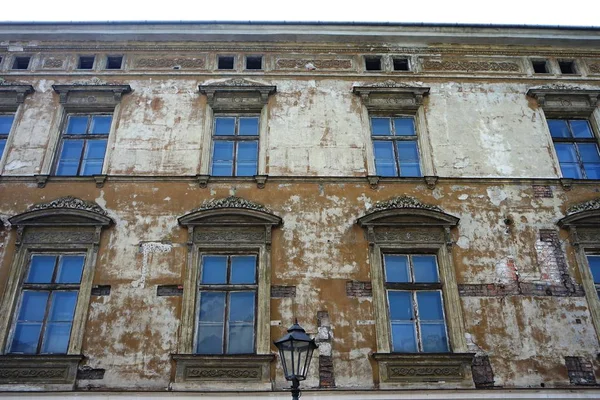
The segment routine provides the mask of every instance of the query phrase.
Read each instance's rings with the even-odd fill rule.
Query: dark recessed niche
[[[409,71],[410,69],[409,62],[408,58],[393,58],[393,69],[396,71]]]
[[[559,66],[562,74],[576,74],[577,72],[575,65],[575,62],[572,60],[562,60],[560,61],[559,62]]]
[[[123,56],[119,55],[115,55],[117,56],[108,56],[107,58],[106,69],[120,69],[122,68]]]
[[[30,56],[18,56],[16,57],[15,57],[12,69],[17,70],[27,70],[29,67],[30,62],[31,58]]]
[[[532,64],[534,72],[534,73],[539,74],[544,74],[549,73],[547,62],[546,60],[532,60]]]
[[[381,61],[381,57],[377,56],[366,56],[365,59],[365,69],[368,71],[380,71],[382,68]]]
[[[90,70],[93,69],[94,64],[95,56],[80,56],[78,62],[78,69],[86,70]]]
[[[261,70],[262,68],[262,56],[247,56],[246,59],[246,69],[251,70]]]
[[[232,56],[219,56],[218,59],[218,69],[221,70],[233,70],[234,68],[234,57]]]

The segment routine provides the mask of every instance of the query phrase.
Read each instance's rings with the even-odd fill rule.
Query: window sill
[[[472,382],[466,382],[470,375],[470,367],[475,353],[376,353],[371,356],[379,365],[379,371],[381,382],[386,383],[462,381],[470,386],[474,386]]]
[[[69,385],[71,390],[76,378],[78,366],[83,357],[82,355],[13,355],[0,355],[0,385],[9,384],[42,384],[47,389],[49,384],[64,384],[56,387],[57,390],[69,389],[63,385]],[[5,389],[0,386],[0,390]]]
[[[175,363],[176,368],[173,388],[177,390],[193,390],[201,388],[208,390],[221,390],[225,387],[229,389],[237,383],[243,389],[250,390],[267,390],[271,388],[270,375],[270,365],[275,358],[274,354],[258,355],[207,355],[185,354],[172,354],[172,359]]]

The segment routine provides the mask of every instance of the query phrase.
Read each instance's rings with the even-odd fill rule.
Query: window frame
[[[6,134],[0,132],[0,141],[4,141],[4,146],[0,150],[0,166],[2,165],[1,162],[5,157],[5,154],[7,151],[9,143],[9,139],[14,129],[15,124],[17,115],[16,111],[14,112],[5,112],[0,109],[0,117],[6,116],[8,115],[13,117],[12,119],[11,126],[9,130]],[[1,172],[1,167],[0,170]]]
[[[585,164],[581,157],[578,144],[594,144],[596,148],[598,156],[600,157],[600,148],[598,136],[590,119],[586,118],[570,118],[548,117],[546,120],[546,124],[553,144],[557,162],[558,162],[562,178],[574,179],[593,180],[600,178],[588,178],[585,168]],[[579,173],[582,177],[578,178],[571,178],[564,176],[556,145],[561,143],[565,143],[574,145],[576,156],[576,160]],[[573,134],[570,121],[585,121],[587,124],[591,133],[592,137],[588,138],[576,138]],[[552,132],[550,129],[550,121],[557,121],[555,120],[565,121],[571,136],[567,138],[556,137],[552,136]]]
[[[259,170],[260,146],[261,120],[260,114],[252,113],[219,113],[213,115],[212,122],[211,148],[210,171],[210,176],[221,177],[252,177],[257,175]],[[214,175],[215,149],[216,142],[233,142],[232,175]],[[256,166],[255,173],[251,175],[238,175],[238,157],[239,143],[243,142],[256,142],[257,151],[256,152]],[[234,135],[216,135],[216,126],[218,118],[235,118]],[[240,118],[256,118],[258,123],[256,135],[239,135]]]

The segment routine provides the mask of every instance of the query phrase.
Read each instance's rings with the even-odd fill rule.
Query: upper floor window
[[[414,117],[410,116],[397,116],[393,117],[371,117],[371,128],[374,150],[376,173],[381,176],[394,176],[417,177],[422,176],[421,172],[417,137],[415,129]]]
[[[257,287],[256,275],[257,265],[257,256],[245,254],[233,255],[224,255],[206,254],[201,257],[200,276],[198,286],[199,293],[196,340],[196,354],[250,354],[255,352],[255,318]]]
[[[257,174],[258,158],[259,128],[259,117],[255,115],[225,115],[215,117],[214,121],[212,171],[212,176],[253,176]]]
[[[101,174],[105,155],[108,138],[112,121],[112,114],[106,114],[68,114],[66,123],[63,128],[55,172],[56,175],[77,176],[85,176]]]
[[[548,124],[560,165],[563,177],[577,179],[600,179],[600,154],[597,140],[594,135],[588,121],[581,119],[548,119]]]
[[[432,352],[437,353],[449,351],[448,341],[442,299],[442,287],[439,278],[436,255],[411,255],[385,254],[383,258],[385,273],[385,285],[388,302],[392,352]]]
[[[1,115],[0,113],[0,159],[4,152],[8,138],[14,119],[14,114],[7,114]]]
[[[598,295],[600,298],[600,255],[587,255],[587,259],[592,275],[595,288]]]
[[[30,258],[27,273],[22,285],[16,316],[14,323],[13,336],[9,343],[8,353],[30,354],[66,354],[68,348],[85,258],[85,254],[33,254]]]

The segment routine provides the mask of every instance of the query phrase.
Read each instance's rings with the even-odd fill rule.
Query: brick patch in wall
[[[335,387],[335,382],[333,366],[333,357],[329,356],[319,355],[319,388],[330,388]]]
[[[274,298],[291,298],[296,297],[296,287],[294,286],[271,286],[271,297]]]
[[[472,366],[472,370],[473,380],[475,384],[476,388],[493,388],[494,382],[494,376],[492,368],[489,360],[489,356],[477,356],[473,358]]]
[[[111,290],[111,286],[109,285],[96,285],[92,287],[91,291],[91,295],[94,296],[106,296],[110,295]]]
[[[347,281],[346,286],[346,292],[348,297],[372,297],[372,286],[371,282]]]
[[[565,358],[565,362],[567,369],[569,378],[571,384],[576,385],[596,385],[596,379],[594,373],[594,369],[592,363],[582,357],[566,356]]]
[[[553,198],[553,192],[551,186],[539,185],[533,185],[533,189],[534,197],[537,198]]]
[[[95,369],[88,367],[84,367],[83,369],[79,369],[77,372],[77,379],[80,380],[100,380],[104,379],[105,369]]]

